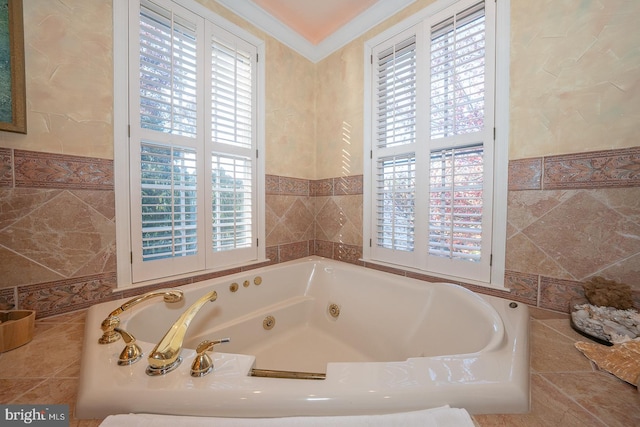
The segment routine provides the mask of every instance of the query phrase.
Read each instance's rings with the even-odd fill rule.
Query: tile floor
[[[599,426],[624,427],[640,425],[640,394],[636,388],[597,368],[573,347],[573,342],[584,339],[570,328],[567,315],[531,308],[531,410],[528,414],[508,415],[480,415],[472,417],[478,427],[511,426],[582,426]],[[83,342],[85,311],[78,312],[37,320],[33,341],[21,347],[0,355],[0,404],[68,404],[73,414],[79,373],[79,360]],[[72,417],[70,426],[97,427],[102,420],[77,420]]]

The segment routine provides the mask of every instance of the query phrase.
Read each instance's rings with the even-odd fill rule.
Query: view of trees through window
[[[391,44],[385,41],[376,53],[375,72],[375,178],[375,240],[379,247],[396,251],[414,252],[418,232],[427,235],[428,256],[475,262],[482,259],[484,177],[485,83],[485,51],[486,35],[484,2],[480,2],[431,26],[427,47],[419,45],[414,34]],[[416,124],[427,111],[428,135],[420,134]],[[416,217],[416,202],[428,206],[426,218]],[[428,169],[429,173],[424,182],[417,181],[417,171]],[[418,105],[419,99],[429,100],[428,109]],[[414,145],[427,144],[428,150],[417,150]],[[428,94],[421,98],[419,93],[428,87]],[[421,75],[417,70],[428,69],[428,75]],[[429,65],[423,69],[420,64],[425,59]]]
[[[143,260],[152,260],[170,257],[191,255],[197,252],[197,181],[195,151],[188,149],[181,149],[154,144],[146,143],[142,145],[141,162],[142,218]]]

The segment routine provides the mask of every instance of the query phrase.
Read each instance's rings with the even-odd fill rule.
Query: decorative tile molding
[[[546,190],[561,189],[586,189],[632,187],[640,185],[640,147],[582,153],[516,160],[509,161],[509,190],[531,190],[542,189]]]
[[[65,188],[99,190],[113,190],[114,186],[113,171],[113,161],[109,160],[83,157],[34,152],[21,150],[14,150],[15,187],[42,188]]]
[[[359,265],[363,265],[361,260],[362,256],[362,247],[357,245],[352,245],[341,243],[322,240],[315,240],[312,242],[313,246],[312,254],[349,263]]]
[[[343,176],[335,178],[329,178],[311,181],[310,185],[311,191],[310,190],[311,196],[326,196],[349,195],[363,195],[363,175],[355,175],[353,176]]]
[[[310,192],[309,190],[310,184],[309,180],[304,179],[270,175],[265,175],[265,182],[266,194],[277,195],[309,196]]]
[[[320,196],[330,196],[334,195],[334,178],[328,178],[327,179],[323,179],[311,181],[310,190],[310,195],[315,197]]]
[[[74,278],[51,282],[47,282],[34,285],[18,286],[18,305],[20,309],[36,310],[37,317],[40,318],[88,307],[97,303],[120,298],[121,296],[112,292],[116,285],[116,273],[106,273],[80,278]]]
[[[624,187],[640,185],[640,147],[624,149],[601,151],[585,153],[545,157],[544,165],[543,189],[563,189]]]
[[[0,187],[12,187],[13,183],[12,150],[7,148],[0,148]]]
[[[284,262],[305,257],[311,255],[310,248],[311,245],[309,241],[299,241],[301,242],[296,242],[279,245],[278,250],[278,258],[279,262]]]
[[[363,195],[363,175],[358,175],[356,176],[345,176],[337,178],[334,178],[334,195]]]
[[[505,271],[505,286],[510,290],[508,298],[512,298],[536,307],[538,300],[539,277],[537,275],[517,272],[513,271]]]
[[[584,294],[581,282],[569,280],[565,280],[541,276],[540,281],[540,296],[539,307],[551,310],[566,312],[570,311],[569,308],[570,301],[576,298],[584,298]]]
[[[535,190],[541,188],[542,164],[542,158],[535,158],[531,159],[514,160],[509,162],[508,173],[508,190]]]
[[[0,307],[4,306],[5,308],[12,307],[12,308],[16,306],[15,292],[15,288],[7,288],[3,289],[0,289]],[[4,308],[0,308],[1,311]]]

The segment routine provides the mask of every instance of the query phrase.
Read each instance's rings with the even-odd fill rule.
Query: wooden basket
[[[31,310],[14,310],[10,311],[0,311],[0,353],[14,349],[27,343],[32,339],[34,330],[35,320],[35,311]]]

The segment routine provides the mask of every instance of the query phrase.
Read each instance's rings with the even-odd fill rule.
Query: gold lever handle
[[[208,340],[202,341],[196,348],[197,355],[192,364],[191,371],[191,377],[201,377],[210,373],[213,369],[213,362],[209,355],[205,352],[213,350],[214,345],[231,342],[229,337],[217,340],[210,341]]]
[[[151,298],[158,296],[163,296],[164,301],[168,303],[173,303],[182,300],[183,296],[183,291],[172,289],[170,290],[153,291],[134,298],[126,302],[109,314],[101,324],[101,329],[103,330],[103,334],[98,341],[101,344],[108,344],[116,341],[120,339],[121,335],[115,332],[115,329],[119,326],[120,322],[118,315],[138,304]]]
[[[143,354],[141,348],[137,345],[133,336],[124,330],[116,327],[114,329],[117,333],[121,335],[126,345],[122,351],[119,357],[118,361],[118,365],[123,366],[130,365],[136,362],[141,358]]]

